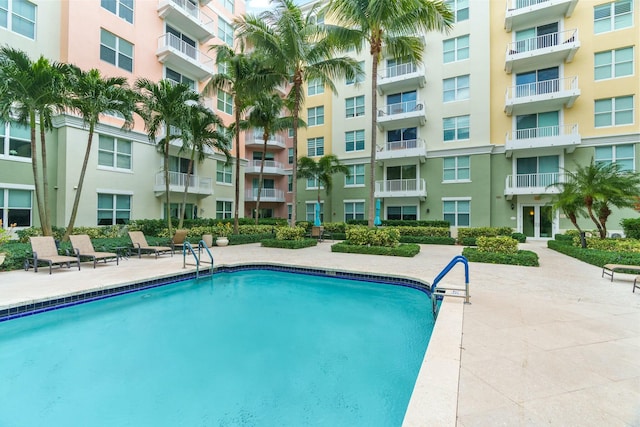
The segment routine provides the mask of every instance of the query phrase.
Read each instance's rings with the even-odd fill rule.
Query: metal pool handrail
[[[437,314],[437,298],[441,299],[445,296],[464,298],[465,304],[470,304],[469,285],[469,271],[468,260],[463,255],[456,255],[436,277],[431,286],[432,308],[435,317]],[[457,287],[437,287],[438,284],[449,271],[458,263],[463,263],[465,270],[465,285],[464,289]],[[463,295],[458,293],[463,290]]]
[[[204,240],[200,240],[198,244],[198,253],[200,256],[201,249],[204,249],[208,255],[210,260],[210,270],[211,274],[213,272],[214,264],[214,259],[207,245]]]
[[[190,252],[193,256],[196,262],[196,278],[200,277],[199,276],[199,269],[201,261],[200,253],[202,248],[204,248],[210,259],[210,273],[214,272],[213,271],[214,265],[214,260],[212,255],[209,249],[204,240],[200,240],[198,244],[198,254],[196,254],[190,242],[186,241],[183,244],[183,268],[186,268],[186,258],[187,252]]]

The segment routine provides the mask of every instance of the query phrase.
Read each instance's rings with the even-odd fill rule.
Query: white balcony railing
[[[417,72],[419,67],[414,63],[406,63],[404,64],[400,64],[392,66],[386,68],[381,78],[385,79],[386,78],[393,78]]]
[[[427,194],[426,183],[424,179],[398,179],[394,180],[375,181],[375,193],[376,197],[419,197],[424,198]]]
[[[212,178],[204,177],[200,177],[196,175],[169,171],[169,183],[171,191],[183,191],[186,183],[188,186],[187,191],[190,192],[211,194],[213,191],[213,182]],[[165,182],[164,172],[157,172],[155,179],[155,185],[156,189],[162,191],[164,190]]]
[[[537,5],[543,3],[547,3],[551,0],[508,0],[507,3],[507,10],[515,10],[529,7]]]
[[[406,150],[411,149],[422,148],[426,145],[422,139],[409,139],[411,140],[394,141],[390,141],[386,142],[384,146],[383,151],[387,151]]]
[[[246,143],[250,145],[259,145],[264,143],[264,133],[262,129],[257,129],[252,132],[248,132],[246,135]],[[279,134],[270,134],[268,138],[267,145],[272,145],[280,147],[285,148],[286,144],[283,136]]]
[[[284,191],[279,189],[269,188],[262,188],[260,192],[260,199],[265,202],[272,201],[285,201]],[[245,201],[257,201],[258,192],[258,188],[252,188],[245,191]]]
[[[577,124],[570,124],[566,125],[559,125],[524,129],[514,130],[507,135],[507,140],[518,140],[527,139],[546,138],[570,136],[574,136],[578,134],[578,128]]]
[[[265,160],[264,164],[264,168],[267,169],[267,168],[274,169],[284,169],[284,167],[283,163],[271,160]],[[251,162],[250,160],[248,167],[256,169],[260,169],[262,162],[261,160],[252,160]]]
[[[158,38],[159,49],[169,48],[180,53],[190,59],[205,67],[213,68],[214,62],[212,58],[200,52],[197,47],[185,42],[175,35],[170,33],[166,33]]]
[[[563,174],[560,172],[550,172],[548,173],[538,173],[524,174],[508,175],[506,178],[506,190],[512,192],[517,192],[518,189],[523,190],[537,190],[534,192],[557,192],[557,189],[553,187],[548,187],[563,182]],[[532,191],[528,191],[527,193],[532,193]]]
[[[540,95],[551,95],[563,92],[573,91],[578,89],[578,79],[577,75],[572,77],[560,78],[540,81],[518,85],[507,88],[506,95],[506,99],[529,97]]]
[[[424,107],[422,102],[417,100],[411,100],[413,101],[408,101],[386,105],[380,110],[378,115],[381,116],[385,115],[388,116],[413,112],[418,111],[423,111]]]
[[[569,30],[547,34],[527,39],[517,41],[509,43],[507,49],[507,55],[514,55],[543,49],[561,45],[565,43],[576,42],[578,33],[577,29]]]
[[[192,17],[199,20],[200,11],[198,6],[195,4],[187,0],[169,0],[173,3],[182,9]]]

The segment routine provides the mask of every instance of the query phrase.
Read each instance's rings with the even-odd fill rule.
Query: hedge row
[[[448,221],[438,220],[381,220],[381,226],[402,226],[415,227],[419,226],[428,227],[433,227],[450,228],[450,224]],[[368,225],[368,220],[349,220],[346,224],[359,225]]]
[[[299,240],[283,240],[272,238],[268,239],[261,240],[261,246],[266,247],[274,248],[297,249],[305,248],[315,246],[317,245],[317,240],[312,238],[307,238]]]
[[[507,236],[511,236],[513,233],[513,229],[510,227],[471,227],[467,228],[458,228],[458,242],[462,244],[468,244],[464,241],[469,242],[470,237],[474,239],[481,236],[486,237]]]
[[[348,253],[354,253],[374,255],[398,256],[405,257],[413,257],[420,252],[420,246],[416,244],[402,244],[396,247],[369,246],[353,245],[346,241],[344,242],[336,243],[331,246],[331,252]]]
[[[634,252],[616,252],[577,247],[562,241],[556,240],[549,240],[547,243],[548,248],[580,260],[589,264],[601,267],[608,263],[631,265],[640,265],[640,253]]]
[[[400,242],[403,243],[429,244],[444,245],[455,245],[457,239],[450,237],[446,237],[424,236],[408,236],[400,235]]]
[[[495,264],[501,264],[525,266],[539,266],[539,262],[537,254],[535,252],[524,250],[520,250],[516,253],[481,252],[477,248],[465,247],[462,252],[462,255],[466,257],[468,261],[475,262]]]

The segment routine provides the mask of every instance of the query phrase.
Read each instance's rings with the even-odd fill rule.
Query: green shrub
[[[389,226],[393,227],[398,226],[417,227],[418,226],[429,227],[446,228],[450,228],[450,224],[448,221],[438,220],[381,220],[381,226]],[[349,225],[361,225],[368,226],[368,220],[348,220],[347,223]]]
[[[264,247],[280,248],[291,249],[298,249],[310,247],[317,245],[317,239],[310,238],[306,238],[295,240],[286,240],[269,238],[261,240],[261,245]]]
[[[496,253],[513,254],[518,252],[518,241],[510,237],[505,236],[489,237],[480,236],[476,239],[479,252],[489,252]]]
[[[141,219],[137,220],[133,220],[128,223],[128,229],[131,231],[141,231],[147,236],[160,236],[165,228],[167,224],[167,220],[157,219]],[[177,225],[177,222],[172,222],[173,226]]]
[[[455,245],[456,239],[449,237],[425,236],[410,236],[400,235],[400,242],[403,243],[431,244],[446,245]]]
[[[510,227],[469,227],[465,228],[458,228],[458,242],[462,243],[464,238],[476,238],[481,236],[488,237],[505,236],[509,236],[513,233],[513,229]]]
[[[258,224],[260,225],[250,224],[245,225],[239,225],[239,234],[260,234],[275,233],[276,229],[276,225]]]
[[[474,237],[465,237],[461,239],[459,237],[457,242],[465,246],[477,246],[476,238]]]
[[[527,266],[539,266],[538,256],[535,252],[524,250],[520,250],[515,253],[481,252],[478,248],[464,247],[462,253],[462,255],[466,257],[468,261],[475,262],[495,264],[501,264]]]
[[[587,248],[598,250],[606,251],[629,252],[640,252],[640,240],[627,238],[623,239],[604,239],[589,237],[591,238],[586,238],[587,244]],[[580,242],[574,239],[574,246],[580,246]]]
[[[332,233],[340,233],[344,234],[346,229],[346,223],[342,222],[328,222],[330,223],[325,223],[323,224],[325,231]]]
[[[353,245],[348,241],[336,243],[331,246],[331,252],[348,253],[354,253],[374,255],[398,256],[405,257],[412,257],[419,253],[420,250],[420,246],[416,244],[404,244],[394,247],[373,246]]]
[[[622,226],[625,236],[628,238],[640,239],[640,218],[626,218],[621,220],[620,225]]]
[[[400,235],[397,229],[393,228],[371,228],[355,225],[357,226],[348,226],[346,229],[346,238],[352,245],[371,246],[378,246],[395,247],[399,245],[399,239]]]
[[[26,258],[32,257],[32,253],[31,246],[27,243],[11,242],[0,246],[0,252],[7,254],[4,263],[0,267],[0,271],[5,271],[22,269]]]
[[[520,243],[525,243],[526,241],[527,236],[525,234],[516,232],[511,234],[511,237],[515,239]]]
[[[264,240],[273,238],[273,233],[264,233],[260,234],[250,234],[228,235],[229,245],[236,245],[256,243],[262,242]]]
[[[605,251],[594,249],[577,247],[555,240],[549,240],[547,243],[548,248],[596,266],[601,267],[609,263],[631,265],[640,265],[640,253],[634,252],[623,252]]]
[[[303,240],[306,233],[305,227],[297,226],[295,227],[279,227],[276,231],[276,240]]]
[[[313,226],[313,223],[308,221],[296,221],[296,227],[303,227],[305,231],[306,232],[310,231],[312,226]]]
[[[405,226],[399,226],[395,227],[399,232],[401,236],[410,236],[433,237],[450,237],[450,229],[443,227],[437,227],[417,226],[413,227]]]
[[[30,227],[21,230],[17,230],[16,233],[19,238],[19,242],[24,243],[29,243],[29,237],[38,236],[42,236],[42,231],[40,227]],[[65,228],[56,227],[52,227],[53,236],[55,240],[61,240],[64,235]]]
[[[572,236],[568,234],[556,234],[554,237],[556,241],[561,242],[568,244],[572,244],[573,242],[573,236]]]

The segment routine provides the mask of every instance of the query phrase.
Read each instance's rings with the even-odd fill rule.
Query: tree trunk
[[[292,115],[293,120],[293,150],[292,179],[292,213],[290,226],[295,227],[296,223],[297,197],[297,175],[298,143],[298,132],[299,114],[300,102],[299,91],[302,83],[300,74],[297,72],[294,78],[294,85],[293,90],[295,90],[294,97],[294,103]]]
[[[268,130],[265,129],[263,136],[264,143],[263,147],[262,158],[259,176],[259,185],[257,194],[257,198],[255,214],[255,224],[258,225],[259,221],[259,209],[260,205],[261,193],[263,185],[263,177],[264,165],[266,156],[267,146],[269,134]]]
[[[44,207],[45,222],[43,224],[43,233],[45,236],[49,236],[53,235],[52,230],[51,217],[49,193],[48,176],[46,143],[44,119],[40,116],[40,137],[41,141],[42,171],[43,180],[42,181],[42,188]]]
[[[41,182],[39,178],[38,169],[36,135],[36,126],[35,113],[31,111],[30,116],[31,151],[32,169],[34,182],[35,196],[41,228],[44,234],[46,218],[44,208],[42,201],[41,186]]]
[[[186,209],[186,205],[188,190],[193,164],[194,163],[195,149],[192,149],[190,160],[188,164],[187,177],[184,188],[183,199],[180,210],[179,223],[177,227],[180,230],[183,226],[184,218]]]
[[[587,209],[588,215],[593,222],[595,223],[599,233],[601,237],[602,235],[602,227],[600,223],[593,213],[593,201],[589,199],[585,200],[585,205]]]
[[[170,213],[170,192],[169,169],[169,158],[170,136],[170,126],[167,122],[165,127],[167,127],[164,145],[165,149],[164,158],[164,167],[165,189],[165,213],[167,220],[168,233],[172,236],[172,221]]]
[[[370,159],[369,201],[368,214],[368,227],[374,227],[375,212],[375,160],[377,148],[377,75],[380,52],[380,41],[374,38],[371,43],[372,65],[371,101],[372,109],[371,136]]]
[[[237,102],[234,106],[235,119],[236,127],[235,137],[236,141],[236,162],[235,187],[234,219],[234,234],[239,234],[239,211],[240,189],[240,119],[240,106]],[[234,99],[239,99],[236,95]]]

